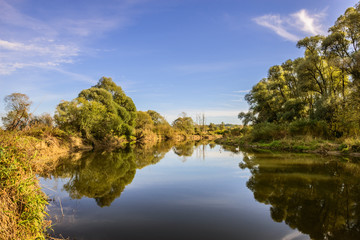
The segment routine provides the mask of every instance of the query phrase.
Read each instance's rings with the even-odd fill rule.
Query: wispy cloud
[[[233,91],[230,93],[221,94],[223,95],[231,98],[233,98],[228,101],[232,102],[238,102],[243,103],[247,102],[245,100],[245,95],[251,91],[249,90],[236,90],[238,91]]]
[[[55,67],[51,67],[51,70],[53,70],[67,76],[71,77],[73,79],[77,79],[79,81],[86,82],[84,83],[96,84],[96,79],[94,79],[85,75],[68,71],[65,70],[61,68]]]
[[[297,36],[287,31],[285,25],[284,27],[284,22],[280,17],[279,15],[263,15],[265,16],[258,17],[254,19],[255,22],[260,25],[268,28],[274,31],[275,33],[284,38],[291,41],[298,41],[300,38]]]
[[[79,47],[75,44],[64,41],[59,37],[57,31],[47,24],[41,21],[21,13],[21,12],[4,0],[0,0],[0,25],[4,31],[0,35],[0,74],[5,75],[10,74],[18,69],[29,67],[33,67],[42,68],[52,66],[57,66],[63,63],[71,63],[76,56],[78,56],[80,51]],[[10,30],[16,28],[18,31]]]
[[[311,14],[306,9],[302,9],[299,11],[294,13],[287,16],[274,15],[270,14],[257,17],[253,19],[257,24],[267,28],[273,31],[278,35],[282,37],[287,40],[296,42],[302,38],[304,34],[311,35],[326,34],[321,23],[322,20],[325,16],[325,10],[319,13],[315,13]]]
[[[71,14],[55,15],[50,17],[46,20],[26,14],[20,8],[22,2],[12,2],[8,0],[0,0],[0,75],[8,75],[19,69],[30,67],[45,68],[57,66],[58,67],[65,63],[69,64],[75,62],[78,57],[88,53],[89,49],[85,49],[84,43],[99,36],[108,31],[126,26],[131,23],[131,8],[142,1],[124,1],[112,8],[118,8],[119,12],[113,9],[112,13],[108,13],[108,9],[104,8],[100,10],[96,9],[96,15],[87,16],[80,8],[77,14]]]
[[[252,90],[247,89],[249,90],[242,90],[232,91],[235,93],[247,93],[251,91]]]
[[[23,42],[18,42],[14,41],[12,42],[0,39],[0,74],[5,75],[9,74],[18,69],[26,67],[38,67],[43,68],[45,67],[56,66],[62,63],[70,63],[73,61],[73,57],[77,56],[79,53],[79,48],[70,44],[68,45],[59,44],[47,41],[43,41],[39,40],[25,43]]]

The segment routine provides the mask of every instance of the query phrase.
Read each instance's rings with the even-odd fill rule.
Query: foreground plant
[[[41,190],[37,179],[31,168],[31,159],[36,156],[31,152],[26,150],[25,146],[31,143],[18,136],[18,134],[11,132],[5,132],[0,130],[0,239],[6,240],[21,239],[45,239],[44,232],[46,227],[45,214],[46,216],[45,207],[47,203],[45,194]]]

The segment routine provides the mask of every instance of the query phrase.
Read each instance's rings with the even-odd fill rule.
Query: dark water
[[[41,183],[46,193],[53,199],[49,207],[49,212],[52,217],[55,233],[74,239],[123,239],[127,240],[142,239],[278,239],[285,240],[316,239],[360,239],[360,165],[349,160],[309,155],[231,152],[216,145],[195,145],[191,143],[175,146],[167,144],[144,150],[138,148],[109,153],[85,154],[78,160],[69,158],[49,176],[41,178]]]

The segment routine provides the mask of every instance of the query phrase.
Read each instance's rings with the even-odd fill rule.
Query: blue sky
[[[14,92],[26,93],[33,100],[32,111],[36,114],[47,112],[53,114],[58,103],[62,100],[73,100],[82,89],[90,88],[103,76],[111,77],[134,101],[138,109],[143,111],[151,109],[163,114],[171,123],[182,111],[195,118],[196,114],[205,114],[208,123],[213,122],[240,123],[236,114],[249,108],[243,97],[261,78],[266,77],[269,67],[300,56],[304,53],[296,47],[296,41],[306,36],[321,34],[327,34],[327,30],[346,9],[357,4],[356,0],[306,0],[300,1],[278,0],[274,1],[264,0],[241,1],[236,0],[80,0],[0,0],[0,99]],[[0,102],[0,115],[3,116],[5,112],[3,101]]]

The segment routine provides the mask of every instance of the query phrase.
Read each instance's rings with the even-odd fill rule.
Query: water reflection
[[[110,206],[113,201],[121,195],[127,185],[131,183],[134,178],[137,169],[141,169],[151,164],[155,164],[161,160],[172,148],[177,155],[187,157],[192,155],[195,148],[204,143],[200,142],[187,142],[183,143],[163,142],[163,143],[154,145],[134,146],[129,146],[125,149],[113,152],[97,153],[96,152],[84,153],[78,160],[73,157],[68,157],[59,161],[60,163],[54,170],[41,176],[43,177],[69,179],[68,182],[63,185],[63,189],[67,191],[72,199],[80,199],[84,197],[93,198],[99,207]]]
[[[72,199],[80,199],[84,197],[93,198],[99,207],[110,206],[113,201],[121,195],[127,185],[131,183],[134,178],[137,169],[140,169],[150,164],[154,164],[160,161],[171,148],[173,144],[163,144],[150,147],[139,147],[137,148],[129,147],[116,152],[94,153],[86,153],[76,160],[70,157],[61,160],[59,165],[48,175],[57,178],[68,178],[68,182],[63,185],[63,189],[67,191]]]
[[[197,236],[197,239],[291,239],[307,239],[308,235],[313,239],[360,239],[360,226],[359,222],[360,210],[360,164],[327,157],[323,158],[311,155],[256,153],[247,153],[233,154],[213,144],[206,147],[200,142],[192,142],[176,144],[168,142],[156,146],[129,147],[118,152],[104,153],[87,153],[77,159],[67,158],[50,174],[50,178],[61,179],[60,187],[69,194],[70,199],[66,196],[61,199],[65,210],[65,218],[58,222],[55,230],[68,236],[72,236],[78,239],[173,239],[185,239]],[[126,187],[127,191],[119,202],[113,201],[120,197]],[[270,214],[267,207],[257,202],[270,205]],[[239,149],[233,148],[228,150],[239,153]],[[94,199],[99,207],[112,206],[108,208],[99,208],[94,203]],[[160,225],[166,230],[158,231]],[[153,163],[157,166],[145,168]],[[144,169],[138,172],[135,180],[135,175],[138,169]],[[86,197],[80,201],[70,201]],[[166,156],[166,160],[158,162]],[[105,232],[107,236],[99,236]],[[133,180],[132,187],[128,186]]]
[[[259,202],[271,205],[270,211],[272,219],[277,222],[284,222],[292,228],[296,228],[303,233],[307,234],[313,239],[360,239],[360,168],[358,164],[343,162],[329,157],[321,159],[318,157],[303,155],[275,154],[244,154],[243,162],[239,164],[241,169],[249,169],[252,175],[248,181],[247,186],[253,193],[255,199]]]

